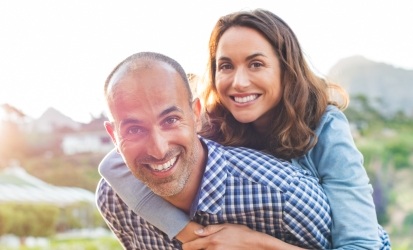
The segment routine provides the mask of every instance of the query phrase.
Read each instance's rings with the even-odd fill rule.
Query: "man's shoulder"
[[[122,167],[126,166],[124,161],[121,155],[117,152],[116,148],[115,148],[108,152],[98,165],[98,170],[101,175],[106,178],[106,177],[110,177],[113,171],[117,170]]]
[[[100,208],[107,205],[108,200],[111,200],[110,196],[111,197],[115,195],[115,194],[112,188],[104,178],[101,178],[97,186],[96,193],[96,200],[98,207],[99,208]]]
[[[99,195],[99,193],[103,192],[107,192],[111,190],[112,188],[107,181],[103,178],[102,177],[98,183],[97,188],[97,195]]]
[[[208,156],[211,157],[211,155],[225,155],[227,160],[232,161],[237,161],[241,159],[249,159],[254,160],[258,162],[265,162],[264,167],[279,163],[281,164],[290,165],[288,161],[281,159],[261,151],[245,147],[241,147],[225,146],[213,141],[203,138],[201,138],[206,145],[208,149]]]
[[[221,170],[226,170],[230,176],[243,178],[253,182],[271,186],[278,186],[289,183],[294,179],[300,178],[309,175],[306,171],[301,168],[294,166],[291,162],[277,158],[269,154],[253,149],[242,147],[235,147],[223,146],[213,141],[205,140],[205,142],[208,147],[209,164],[219,164],[223,166]]]
[[[100,210],[105,209],[106,209],[112,213],[116,212],[118,212],[111,209],[115,207],[123,208],[127,210],[129,210],[128,209],[125,203],[121,200],[112,187],[104,178],[101,178],[98,184],[96,192],[96,203],[98,207]]]

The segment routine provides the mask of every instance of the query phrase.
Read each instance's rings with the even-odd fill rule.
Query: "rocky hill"
[[[355,56],[338,61],[336,65],[332,67],[328,75],[330,79],[341,84],[349,93],[351,97],[359,95],[363,95],[367,97],[373,107],[377,108],[385,115],[393,115],[399,111],[403,111],[406,116],[413,117],[413,70],[409,70],[398,68],[388,64],[375,62],[360,56]]]

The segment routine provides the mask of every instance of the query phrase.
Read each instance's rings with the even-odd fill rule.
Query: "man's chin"
[[[174,197],[180,193],[180,191],[175,191],[177,190],[172,191],[169,189],[170,190],[162,189],[151,189],[155,194],[161,197],[169,198]]]

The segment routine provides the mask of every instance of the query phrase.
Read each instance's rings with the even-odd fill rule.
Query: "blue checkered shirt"
[[[236,147],[224,147],[214,142],[200,138],[208,146],[208,159],[203,178],[198,195],[192,206],[191,219],[196,222],[205,225],[224,223],[243,224],[254,230],[265,233],[288,243],[309,249],[330,249],[330,231],[331,223],[330,208],[327,202],[327,198],[317,180],[301,168],[294,167],[290,163],[251,149]],[[181,249],[180,243],[174,239],[169,239],[167,235],[131,211],[115,193],[107,182],[102,178],[97,191],[97,205],[110,228],[122,243],[125,249]]]

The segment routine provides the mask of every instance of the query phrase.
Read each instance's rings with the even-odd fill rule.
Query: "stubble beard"
[[[141,167],[139,163],[135,161],[135,168],[137,171],[133,174],[146,185],[157,195],[163,197],[171,197],[176,195],[182,191],[188,182],[195,166],[197,158],[199,154],[197,148],[194,143],[194,147],[192,148],[192,152],[185,152],[182,147],[180,150],[181,152],[178,160],[180,165],[174,167],[178,168],[176,172],[172,175],[166,178],[159,180],[154,178],[149,174],[144,171],[139,171],[144,167]]]

